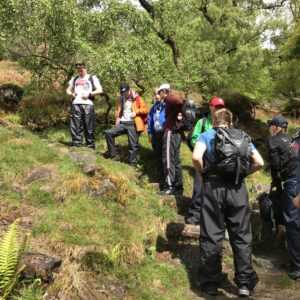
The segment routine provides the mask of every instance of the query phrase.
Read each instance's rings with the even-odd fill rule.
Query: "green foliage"
[[[183,267],[178,267],[165,263],[158,263],[148,256],[141,265],[137,266],[136,272],[130,272],[130,270],[121,274],[122,278],[128,282],[130,291],[134,294],[136,299],[192,299],[192,298],[183,287],[188,284],[188,280],[186,272]]]
[[[0,244],[0,295],[1,299],[5,299],[9,296],[16,284],[24,267],[18,268],[20,257],[24,249],[26,241],[26,235],[21,244],[19,244],[17,239],[19,232],[19,224],[20,220],[18,218],[10,225],[7,231]]]
[[[18,294],[20,295],[16,295],[12,297],[12,300],[38,300],[42,299],[44,293],[42,289],[41,288],[41,283],[42,283],[40,279],[35,279],[33,283],[28,286],[28,284],[23,286],[24,287],[19,287]]]
[[[65,90],[65,83],[74,72],[73,63],[76,57],[83,57],[89,62],[90,72],[99,76],[105,92],[112,98],[117,94],[120,81],[135,82],[138,89],[142,92],[150,90],[164,81],[170,81],[175,88],[182,90],[186,93],[199,92],[208,97],[223,91],[239,92],[253,98],[266,97],[272,93],[273,79],[270,73],[269,57],[265,55],[261,45],[261,38],[264,33],[287,30],[286,21],[276,21],[278,12],[262,14],[259,8],[263,6],[261,1],[220,1],[216,0],[199,2],[195,0],[181,1],[169,0],[147,1],[151,8],[151,13],[138,6],[132,1],[105,0],[101,1],[70,1],[64,0],[12,1],[3,1],[3,6],[0,11],[0,16],[7,21],[0,23],[0,28],[11,55],[33,73],[32,88],[41,90],[53,86],[58,90],[57,80],[63,83],[61,91]],[[267,15],[266,20],[257,22],[261,15]],[[172,41],[177,48],[178,52],[175,57]],[[24,116],[24,121],[30,121],[30,116]]]
[[[54,204],[54,200],[51,194],[47,191],[42,190],[42,189],[37,186],[33,185],[30,186],[27,196],[30,203],[37,206],[49,206],[52,204]]]
[[[10,131],[0,127],[0,137],[2,141],[0,145],[0,162],[1,166],[0,171],[0,177],[3,183],[11,183],[16,181],[20,177],[25,176],[26,172],[34,165],[51,163],[55,160],[59,159],[56,151],[46,146],[42,141],[23,129],[14,130]]]

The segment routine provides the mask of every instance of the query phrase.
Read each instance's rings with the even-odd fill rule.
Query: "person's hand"
[[[183,119],[183,115],[180,111],[177,116],[178,121],[179,120],[182,120]]]
[[[300,193],[293,199],[293,203],[296,208],[300,209]]]
[[[84,100],[88,100],[89,98],[90,93],[89,95],[89,93],[82,96],[83,101]]]
[[[136,117],[136,113],[134,112],[133,111],[130,115],[131,118],[135,118]]]
[[[69,94],[68,92],[68,94],[71,98],[72,99],[73,99],[78,95],[74,92],[73,92]]]

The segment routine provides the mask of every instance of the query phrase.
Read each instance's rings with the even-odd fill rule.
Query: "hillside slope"
[[[106,160],[98,153],[86,149],[74,150],[66,146],[66,141],[60,140],[61,136],[67,136],[67,128],[56,133],[46,139],[34,135],[19,125],[10,124],[5,127],[0,127],[1,148],[0,161],[1,233],[15,218],[20,217],[23,230],[33,233],[27,247],[27,252],[37,252],[62,259],[63,263],[51,282],[43,285],[43,293],[47,293],[44,299],[200,299],[205,296],[197,291],[196,277],[198,256],[197,227],[184,227],[183,219],[191,192],[192,180],[192,169],[189,150],[184,144],[182,151],[185,192],[183,197],[159,198],[154,184],[156,176],[153,166],[154,158],[145,135],[141,140],[141,165],[139,171],[124,163]],[[254,212],[253,224],[256,232],[254,262],[261,279],[257,289],[255,299],[300,299],[299,284],[289,280],[287,276],[287,267],[286,252],[279,240],[267,235],[267,242],[260,240],[257,232],[261,225],[259,218]],[[224,279],[219,299],[235,297],[237,292],[233,285],[232,256],[227,240],[224,244]],[[261,172],[248,179],[248,185],[251,190],[263,188],[269,179]],[[118,140],[122,154],[126,156],[126,138]],[[101,135],[98,141],[98,149],[105,143]],[[271,240],[275,243],[271,250],[269,244]],[[192,237],[185,231],[194,233]]]

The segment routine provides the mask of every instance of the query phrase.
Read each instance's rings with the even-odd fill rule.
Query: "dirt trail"
[[[218,296],[212,296],[199,292],[197,282],[197,272],[199,261],[199,245],[198,240],[195,236],[195,232],[200,232],[199,226],[187,225],[184,224],[184,217],[187,211],[189,201],[189,197],[179,196],[175,196],[178,213],[178,223],[167,224],[167,240],[161,240],[157,242],[158,259],[171,263],[183,264],[187,271],[190,282],[189,298],[194,299],[238,299],[237,289],[233,279],[234,275],[232,253],[229,241],[224,240],[223,247],[222,281]],[[287,275],[289,260],[287,251],[284,245],[284,238],[282,234],[275,238],[269,233],[258,234],[254,232],[254,237],[260,237],[260,240],[254,240],[253,253],[253,263],[260,280],[253,294],[250,299],[300,300],[300,282],[295,282],[289,279]],[[160,201],[169,204],[175,198],[170,196]],[[255,226],[254,230],[261,230],[261,226],[257,226],[257,220],[254,220]],[[191,232],[191,238],[187,237],[187,232]]]

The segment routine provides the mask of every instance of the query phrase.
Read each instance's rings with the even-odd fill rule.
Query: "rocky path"
[[[162,204],[175,206],[174,201],[175,200],[178,213],[178,221],[167,225],[166,232],[167,239],[158,241],[157,248],[157,258],[173,264],[183,264],[188,274],[190,282],[190,290],[187,298],[196,299],[238,299],[237,290],[233,280],[234,275],[233,266],[232,253],[229,241],[224,240],[223,247],[223,277],[218,296],[210,296],[204,293],[199,292],[197,288],[197,268],[199,261],[199,246],[198,239],[201,227],[197,226],[184,224],[184,217],[186,214],[189,201],[189,198],[182,196],[168,196],[161,199]],[[254,243],[253,252],[253,263],[260,280],[253,294],[249,299],[257,299],[300,300],[300,282],[295,282],[289,279],[287,275],[288,265],[288,254],[285,248],[284,241],[284,237],[282,232],[275,238],[269,233],[262,233],[254,231],[261,231],[262,225],[257,211],[253,211],[253,218]]]

